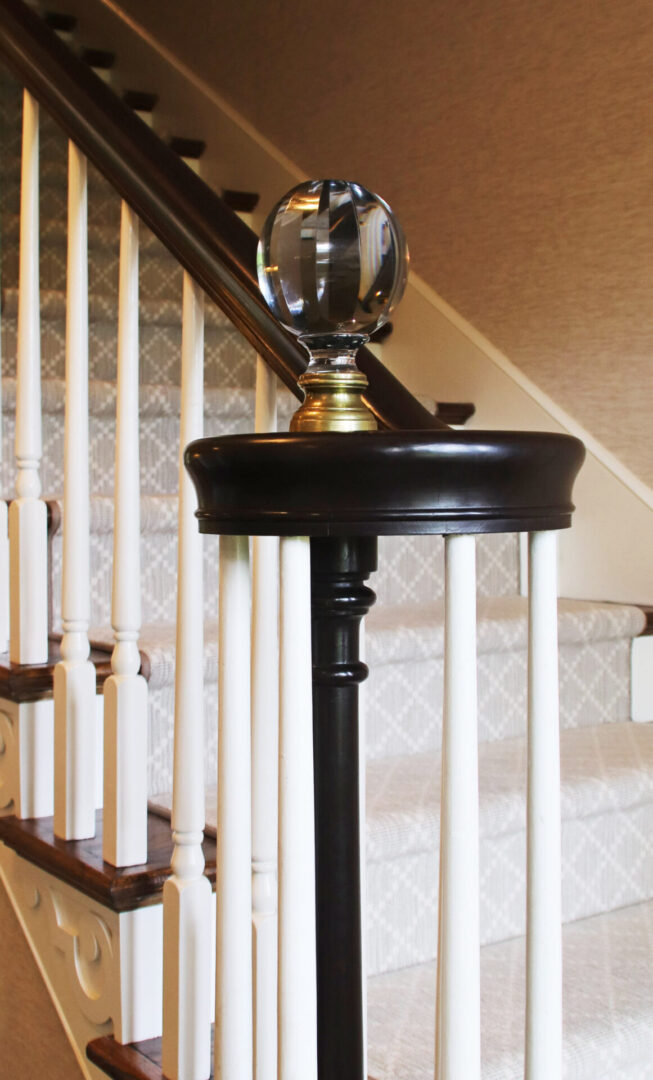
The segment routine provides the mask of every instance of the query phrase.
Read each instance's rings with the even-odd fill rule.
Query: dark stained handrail
[[[138,117],[113,92],[22,0],[0,0],[0,57],[196,281],[290,389],[301,398],[297,382],[308,360],[299,342],[281,326],[268,309],[259,292],[256,276],[256,237],[246,224]],[[357,361],[370,382],[365,400],[383,426],[395,429],[447,428],[443,421],[432,415],[368,349],[361,349]]]

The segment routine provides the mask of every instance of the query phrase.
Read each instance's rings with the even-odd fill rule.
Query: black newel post
[[[348,539],[314,538],[311,543],[314,767],[315,799],[318,1032],[318,1080],[363,1080],[363,1036],[361,938],[358,703],[358,684],[367,677],[367,666],[359,660],[359,632],[361,620],[375,601],[375,593],[363,583],[376,568],[377,541],[373,536]]]
[[[235,436],[198,441],[186,449],[186,463],[197,490],[201,531],[237,535],[311,536],[311,553],[317,992],[317,1051],[319,1080],[364,1080],[361,939],[358,686],[368,673],[359,656],[359,624],[376,598],[365,582],[376,566],[377,536],[427,533],[516,532],[568,527],[570,519],[572,482],[583,456],[582,444],[566,436],[535,433],[452,431],[435,418],[422,416],[426,430],[408,431],[395,406],[403,388],[385,371],[372,388],[356,365],[357,349],[388,316],[401,295],[407,274],[407,251],[401,230],[386,204],[358,184],[328,180],[306,182],[284,196],[268,217],[258,248],[258,275],[263,295],[275,315],[305,345],[311,360],[298,381],[306,398],[292,420],[290,433]],[[315,1067],[311,1032],[301,1041],[307,1075]],[[377,431],[373,413],[392,416],[396,431]]]

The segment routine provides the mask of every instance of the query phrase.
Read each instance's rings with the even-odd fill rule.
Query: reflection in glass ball
[[[284,196],[267,217],[258,247],[257,266],[260,288],[268,305],[277,318],[311,350],[321,348],[356,347],[364,342],[373,330],[384,323],[403,293],[407,277],[408,253],[403,233],[387,204],[358,184],[337,180],[322,180],[303,183]]]

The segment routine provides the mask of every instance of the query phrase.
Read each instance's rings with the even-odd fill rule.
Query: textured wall
[[[0,884],[0,937],[2,952],[0,984],[0,1075],[4,1080],[13,1077],[28,1080],[81,1080],[82,1074],[7,896],[4,887]]]
[[[325,6],[306,0],[240,0],[237,5],[193,0],[194,19],[178,0],[120,0],[120,4],[209,82],[308,174],[336,174],[358,179],[387,197],[403,221],[417,272],[564,407],[653,486],[653,443],[648,439],[653,383],[653,8],[650,0],[414,0],[371,5],[334,0]]]

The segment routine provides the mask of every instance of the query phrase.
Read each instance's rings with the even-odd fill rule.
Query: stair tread
[[[148,813],[148,862],[143,865],[119,868],[113,867],[102,859],[102,810],[96,813],[96,832],[94,837],[85,840],[65,841],[54,837],[52,817],[21,820],[12,815],[0,816],[0,840],[20,856],[115,911],[126,911],[159,901],[164,882],[170,875],[170,862],[173,848],[170,824],[159,815]],[[215,882],[215,843],[208,837],[204,843],[207,878]]]
[[[430,603],[373,607],[367,618],[366,628],[367,658],[369,663],[392,663],[404,660],[442,656],[444,651],[444,600]],[[560,644],[572,644],[594,640],[603,641],[635,636],[645,628],[647,618],[640,608],[626,604],[560,599],[558,603],[558,631]],[[477,601],[477,649],[479,654],[527,648],[528,620],[528,601],[526,597],[512,596],[479,597]]]
[[[559,630],[561,643],[613,640],[636,635],[645,627],[645,617],[639,608],[624,605],[562,600],[559,604]],[[526,603],[522,597],[479,598],[479,651],[508,651],[526,646]],[[411,638],[416,627],[423,627],[428,646],[417,646],[408,654],[374,641],[379,629],[371,621],[366,632],[367,664],[393,663],[417,655],[442,655],[441,605],[401,607],[401,619],[394,625],[397,635],[410,619]],[[156,687],[174,682],[175,628],[173,623],[145,624],[141,629],[139,644],[141,649],[150,659],[152,685]],[[152,531],[167,531],[168,526],[173,529],[173,507],[176,502],[173,496],[142,496],[145,513],[143,520]],[[213,620],[205,620],[204,675],[206,681],[217,682],[217,623]],[[108,516],[112,511],[110,496],[96,496],[91,503],[97,507],[97,527],[109,529]],[[91,632],[91,640],[100,643],[112,641],[110,628],[95,627]],[[383,635],[386,635],[396,613],[390,608],[384,615]],[[502,616],[508,614],[510,638],[505,632]]]
[[[653,801],[653,726],[625,722],[567,730],[561,733],[561,811],[563,820],[580,819],[609,810],[622,810]],[[439,842],[440,800],[440,753],[424,753],[372,760],[367,763],[366,820],[366,854],[369,862],[404,857],[412,853],[436,850]],[[525,829],[527,739],[517,738],[479,744],[479,835],[495,837]],[[206,825],[208,835],[215,835],[217,816],[217,788],[206,789]],[[172,793],[160,793],[150,802],[160,813],[168,814],[172,805]]]
[[[578,1080],[649,1080],[653,1073],[653,901],[578,921],[563,928],[564,974],[564,1076]],[[374,977],[368,982],[368,1007],[369,1075],[376,1080],[433,1080],[436,962],[429,963]],[[483,1080],[523,1080],[524,975],[524,938],[483,947],[481,951],[481,975]]]
[[[143,624],[139,638],[139,649],[146,662],[148,683],[150,690],[174,685],[175,671],[175,647],[176,629],[174,623]],[[218,620],[204,620],[204,683],[217,683],[218,665]],[[89,638],[92,644],[99,648],[109,648],[113,640],[113,633],[110,627],[90,627]],[[172,716],[169,722],[172,726]]]
[[[653,901],[579,921],[563,928],[564,998],[563,1076],[578,1080],[650,1080],[653,1076],[653,1001],[651,975],[653,968]],[[434,1028],[436,964],[432,962],[368,979],[368,1075],[371,1080],[432,1080],[435,1042]],[[523,1080],[524,983],[524,938],[481,948],[482,1080]],[[160,1080],[161,1074],[161,1039],[154,1039],[122,1047],[109,1035],[89,1043],[88,1057],[116,1079]]]
[[[563,819],[582,818],[608,810],[623,809],[653,801],[653,726],[625,722],[564,730],[561,734],[561,810]],[[440,812],[440,753],[423,753],[369,761],[367,768],[367,855],[372,860],[404,856],[410,852],[434,849],[438,845]],[[480,836],[497,836],[524,829],[526,824],[526,788],[527,738],[518,737],[479,744],[479,778]]]

